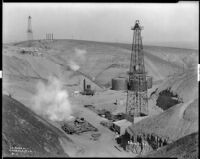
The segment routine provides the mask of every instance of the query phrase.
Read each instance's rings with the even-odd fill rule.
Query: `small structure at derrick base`
[[[126,120],[127,119],[121,119],[123,120],[119,120],[112,123],[113,124],[112,127],[115,131],[116,132],[120,135],[123,135],[128,127],[132,125],[132,123],[131,122]]]
[[[33,33],[31,23],[31,18],[32,20],[31,16],[28,16],[28,24],[27,35],[28,45],[30,48],[31,44],[31,43],[33,39]]]
[[[126,110],[127,120],[128,120],[134,123],[134,117],[144,116],[148,115],[148,108],[147,85],[147,78],[145,70],[144,59],[144,55],[142,41],[141,32],[142,28],[139,23],[139,20],[136,20],[135,24],[136,25],[130,29],[133,30],[133,38],[131,55],[130,68],[128,73],[129,75],[128,85],[127,96]],[[152,83],[152,78],[148,82]],[[150,88],[152,85],[151,83],[148,87]]]

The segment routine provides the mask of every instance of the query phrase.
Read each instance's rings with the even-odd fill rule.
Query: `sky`
[[[96,41],[131,43],[132,41],[132,33],[131,26],[134,26],[135,21],[139,20],[144,29],[142,30],[143,44],[146,45],[156,45],[198,49],[199,33],[199,2],[191,2],[183,2],[168,4],[170,3],[92,3],[3,3],[3,43],[15,42],[27,40],[28,15],[32,16],[32,27],[34,39],[45,39],[47,33],[53,33],[55,39],[76,39]]]

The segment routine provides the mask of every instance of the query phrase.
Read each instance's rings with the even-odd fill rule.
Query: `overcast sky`
[[[181,2],[173,4],[160,4],[152,3],[148,4],[138,3],[140,4],[132,3],[64,3],[3,3],[3,43],[21,41],[26,40],[27,34],[26,36],[28,16],[31,15],[32,19],[32,26],[34,39],[44,39],[47,33],[54,33],[54,37],[57,39],[72,39],[70,38],[78,39],[100,41],[132,43],[132,30],[129,29],[134,25],[136,19],[140,20],[140,24],[145,27],[142,33],[143,39],[143,43],[149,45],[159,45],[177,47],[198,48],[199,22],[199,6],[198,2]]]

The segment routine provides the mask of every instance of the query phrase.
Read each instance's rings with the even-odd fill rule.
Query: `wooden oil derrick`
[[[130,29],[133,30],[133,39],[131,57],[129,75],[129,77],[127,95],[126,112],[127,118],[129,121],[134,122],[134,117],[136,117],[144,115],[148,115],[148,109],[147,90],[147,84],[145,68],[144,61],[144,57],[142,41],[141,32],[142,28],[139,23],[139,20],[136,20],[135,26]]]
[[[28,19],[28,24],[27,35],[28,45],[30,48],[33,38],[33,33],[31,23],[31,16],[29,16]]]

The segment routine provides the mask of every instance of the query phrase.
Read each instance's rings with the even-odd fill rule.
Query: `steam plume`
[[[62,85],[61,81],[58,78],[52,77],[51,76],[46,84],[41,82],[38,83],[37,88],[37,92],[35,96],[33,98],[34,104],[32,108],[36,113],[45,117],[46,117],[51,120],[56,121],[64,121],[69,120],[73,118],[72,113],[72,107],[70,102],[68,98],[68,93],[67,91],[62,89]]]
[[[70,68],[74,71],[76,71],[80,69],[80,67],[75,61],[71,60],[70,59],[69,64]]]
[[[84,63],[86,59],[85,56],[87,52],[86,50],[76,48],[74,49],[75,53],[74,56],[70,58],[69,63],[70,68],[74,71],[76,71],[80,69],[80,68],[79,64],[82,63]]]

